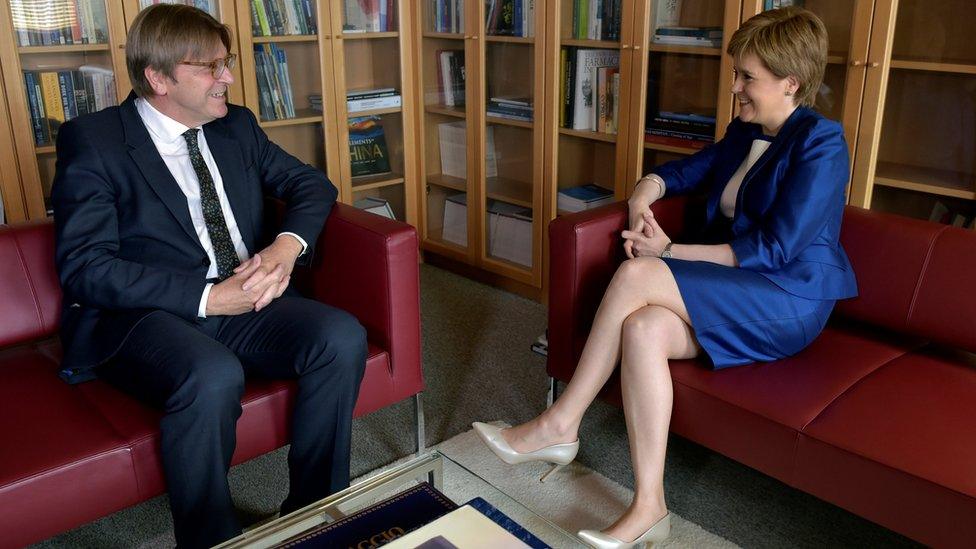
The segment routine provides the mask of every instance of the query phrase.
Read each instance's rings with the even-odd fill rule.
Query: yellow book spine
[[[61,122],[65,122],[65,114],[63,108],[60,89],[57,72],[42,72],[40,75],[42,92],[45,110],[47,118]]]

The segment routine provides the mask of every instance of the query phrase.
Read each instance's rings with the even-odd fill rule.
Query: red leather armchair
[[[0,442],[0,546],[22,546],[54,535],[162,493],[165,489],[158,447],[158,413],[98,380],[74,386],[65,385],[57,376],[61,350],[57,337],[61,294],[53,262],[53,225],[49,220],[35,223],[0,227]],[[423,418],[419,395],[423,388],[420,345],[418,240],[413,227],[337,203],[317,244],[313,265],[293,278],[307,289],[306,294],[354,313],[367,330],[369,346],[366,370],[354,415],[360,416],[414,395],[416,404],[418,449],[423,448]],[[237,464],[282,446],[289,441],[289,411],[293,398],[293,382],[254,380],[247,384],[234,459]]]
[[[976,232],[849,207],[845,213],[841,239],[857,274],[860,296],[839,303],[827,328],[812,345],[797,355],[779,361],[713,371],[698,361],[671,361],[674,392],[672,431],[784,482],[926,544],[941,547],[971,547],[976,535],[976,346]],[[550,224],[549,352],[547,370],[553,380],[570,381],[598,304],[618,264],[624,259],[618,237],[628,215],[624,204],[558,218]],[[654,204],[655,216],[668,235],[681,235],[690,203],[679,197]],[[613,376],[601,396],[620,404],[619,379]]]

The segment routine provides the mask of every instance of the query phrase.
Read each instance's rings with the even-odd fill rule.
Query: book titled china
[[[351,173],[352,177],[382,174],[390,172],[390,165],[388,152],[382,120],[379,116],[365,116],[348,118],[350,156],[351,160]]]

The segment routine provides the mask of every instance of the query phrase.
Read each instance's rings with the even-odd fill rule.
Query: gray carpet
[[[543,358],[531,352],[528,347],[546,327],[546,311],[542,305],[429,266],[422,266],[423,363],[427,387],[424,396],[429,446],[468,430],[472,421],[502,420],[512,425],[530,419],[544,407],[547,384]],[[743,547],[915,547],[909,540],[676,436],[670,438],[665,483],[669,506],[675,512],[715,534]],[[40,547],[165,547],[172,544],[172,528],[165,495],[43,542]],[[413,451],[413,405],[408,400],[354,421],[353,477],[391,462]],[[618,408],[598,402],[591,409],[582,426],[579,462],[629,488],[633,487],[623,415]],[[284,449],[232,468],[231,481],[234,497],[245,521],[253,521],[273,513],[288,489]]]

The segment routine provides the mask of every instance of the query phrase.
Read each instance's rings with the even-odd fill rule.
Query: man
[[[242,532],[234,514],[226,477],[235,445],[235,424],[240,414],[245,374],[298,380],[290,454],[290,492],[281,509],[284,514],[348,486],[351,416],[364,370],[366,347],[364,328],[348,313],[299,296],[287,286],[296,259],[309,257],[338,192],[322,173],[294,158],[269,141],[249,110],[227,104],[226,93],[232,80],[229,30],[204,12],[187,6],[160,4],[143,10],[133,22],[126,44],[127,67],[134,91],[121,105],[65,123],[59,131],[57,169],[52,191],[57,238],[56,259],[64,294],[63,329],[65,352],[63,377],[74,383],[97,375],[139,399],[162,408],[161,454],[179,546],[210,546]],[[281,232],[267,244],[262,209],[262,195],[273,195],[287,202]]]

